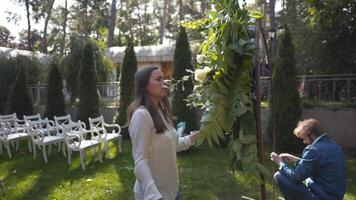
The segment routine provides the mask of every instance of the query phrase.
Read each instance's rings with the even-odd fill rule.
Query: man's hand
[[[279,155],[274,152],[273,151],[270,155],[271,160],[274,161],[278,166],[282,161],[282,159]]]
[[[278,156],[281,157],[284,162],[287,162],[295,164],[298,160],[299,160],[301,159],[297,157],[287,153],[282,153]]]

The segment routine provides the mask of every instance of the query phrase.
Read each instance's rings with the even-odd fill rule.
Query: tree
[[[121,65],[120,86],[120,101],[118,110],[118,114],[116,117],[116,123],[120,124],[121,125],[125,124],[127,119],[127,115],[126,111],[129,105],[133,99],[134,83],[134,76],[137,70],[137,62],[135,53],[133,45],[131,40],[129,40],[127,46],[123,60],[122,67]],[[128,137],[128,134],[126,128],[123,133],[124,137]]]
[[[26,78],[26,84],[34,84],[40,81],[44,80],[44,76],[44,72],[46,69],[35,57],[31,58],[19,55],[14,58],[6,58],[0,59],[0,114],[6,114],[8,110],[8,101],[11,93],[11,89],[15,83],[16,79],[19,69],[22,69],[25,74]]]
[[[82,53],[83,45],[84,43],[85,45],[85,39],[81,37],[71,36],[70,41],[70,50],[69,55],[65,57],[62,63],[63,66],[64,76],[67,83],[67,87],[71,97],[71,102],[74,103],[76,98],[77,98],[77,91],[78,83],[77,85],[78,79],[78,75],[80,68],[83,52]]]
[[[298,87],[296,69],[295,67],[296,63],[294,56],[294,48],[289,30],[286,28],[285,32],[280,37],[278,52],[272,75],[272,89],[271,87],[272,99],[270,102],[271,108],[271,114],[269,118],[269,122],[270,128],[274,122],[275,132],[275,143],[277,151],[290,151],[299,152],[302,148],[302,144],[300,140],[296,139],[293,135],[293,131],[301,117],[302,112],[301,105],[301,100],[298,91]]]
[[[190,109],[186,104],[188,103],[184,100],[188,97],[188,95],[192,93],[193,89],[193,83],[192,79],[187,81],[179,82],[175,88],[173,95],[172,104],[172,108],[173,114],[176,118],[176,122],[182,121],[186,122],[186,130],[188,133],[192,130],[195,130],[196,128],[195,109]],[[191,53],[188,39],[186,31],[184,27],[180,27],[176,42],[176,45],[174,53],[173,70],[173,80],[181,80],[184,76],[188,76],[190,73],[185,70],[194,70],[192,64]]]
[[[356,53],[352,50],[356,48],[356,32],[354,27],[356,27],[356,21],[354,17],[356,6],[356,1],[342,0],[337,2],[329,0],[325,1],[307,0],[286,0],[286,18],[284,18],[290,27],[296,49],[297,66],[302,73],[313,74],[323,74],[340,73],[344,74],[351,73],[356,73],[356,65],[354,61],[356,58]]]
[[[56,116],[61,116],[65,115],[66,111],[65,110],[65,103],[64,96],[62,91],[63,87],[62,82],[62,77],[60,72],[58,69],[58,65],[56,61],[52,61],[51,67],[47,84],[47,94],[46,107],[44,116],[50,118],[48,119],[53,119],[55,115]]]
[[[33,104],[32,100],[29,95],[26,85],[26,77],[23,66],[21,67],[18,72],[17,74],[15,83],[11,90],[11,91],[8,103],[8,113],[16,113],[19,118],[22,119],[24,115],[32,115],[33,113]]]
[[[79,95],[78,115],[78,119],[88,124],[88,117],[99,117],[99,102],[97,77],[94,54],[95,54],[92,42],[87,42],[84,48],[79,72],[78,77],[78,89]]]
[[[162,17],[161,20],[159,36],[159,44],[163,44],[163,40],[164,36],[167,23],[168,15],[168,0],[164,0],[163,11]]]
[[[8,46],[10,42],[10,41],[12,38],[10,31],[5,27],[0,25],[0,46]]]
[[[44,53],[48,53],[47,48],[48,38],[47,40],[48,30],[48,25],[51,18],[53,7],[55,0],[34,0],[32,6],[34,13],[34,17],[37,23],[42,17],[44,20],[43,37],[42,37],[40,46],[40,50]]]
[[[108,47],[114,46],[114,33],[116,21],[116,11],[117,13],[116,4],[116,0],[112,0],[111,7],[111,13],[109,21],[109,25],[108,42]]]
[[[0,108],[0,114],[6,114],[7,110],[7,105],[12,86],[13,86],[14,82],[14,80],[16,80],[17,71],[16,64],[14,59],[0,59]]]

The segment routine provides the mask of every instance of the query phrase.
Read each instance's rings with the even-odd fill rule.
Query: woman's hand
[[[198,140],[200,133],[199,131],[194,131],[196,132],[191,132],[191,134],[189,136],[192,144],[196,142]]]

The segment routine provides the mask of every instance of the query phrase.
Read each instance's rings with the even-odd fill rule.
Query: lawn
[[[38,156],[37,160],[32,160],[32,154],[28,153],[25,145],[20,147],[20,151],[14,154],[14,158],[9,160],[5,151],[0,157],[0,178],[5,180],[4,186],[6,195],[7,196],[3,197],[0,190],[0,199],[56,199],[60,200],[65,199],[104,199],[129,200],[134,199],[133,192],[133,187],[135,179],[133,172],[133,163],[131,155],[131,145],[129,140],[123,140],[123,153],[117,154],[116,150],[112,145],[110,149],[110,155],[111,159],[107,159],[102,163],[97,161],[93,151],[88,151],[86,160],[87,166],[87,171],[82,171],[80,167],[78,153],[75,153],[72,165],[68,166],[66,158],[61,153],[55,152],[49,156],[49,163],[45,164],[41,155]],[[179,153],[178,158],[178,162],[180,178],[180,191],[182,192],[184,200],[219,200],[242,199],[241,195],[259,200],[259,184],[248,184],[245,178],[238,174],[233,175],[229,168],[229,150],[215,147],[212,149],[205,145],[201,146],[192,148],[187,152]],[[356,199],[356,161],[355,154],[348,152],[347,166],[348,187],[346,197],[347,200]],[[270,176],[267,186],[268,190],[267,195],[268,199],[273,199],[273,186]],[[267,158],[264,162],[268,163],[268,168],[272,170],[272,164]],[[281,195],[276,191],[277,199]],[[270,153],[266,151],[266,156]]]

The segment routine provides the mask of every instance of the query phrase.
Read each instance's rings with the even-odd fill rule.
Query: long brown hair
[[[146,88],[149,83],[150,77],[153,71],[159,69],[158,67],[150,66],[151,67],[146,67],[140,70],[135,74],[134,93],[134,99],[129,106],[127,110],[127,126],[130,122],[134,112],[138,107],[143,106],[147,109],[151,116],[157,133],[158,134],[164,133],[165,130],[168,130],[168,128],[164,122],[159,112],[162,111],[164,117],[172,126],[172,116],[170,107],[168,97],[164,97],[159,103],[158,107],[156,106],[150,101],[148,92]]]

